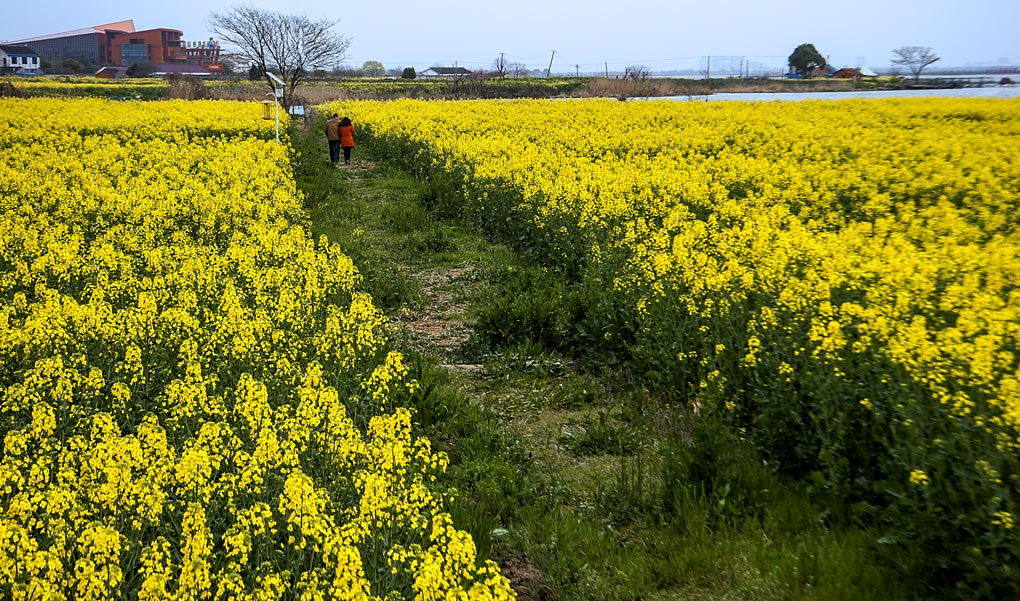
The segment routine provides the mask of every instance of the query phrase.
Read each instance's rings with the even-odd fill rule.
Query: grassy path
[[[867,532],[826,515],[797,488],[775,479],[738,441],[709,428],[691,427],[693,416],[659,405],[623,372],[585,373],[565,349],[550,350],[536,331],[549,312],[559,311],[557,290],[537,268],[458,220],[440,219],[426,211],[429,195],[419,182],[393,164],[376,158],[369,144],[357,147],[351,167],[331,166],[319,128],[295,131],[296,175],[310,212],[312,233],[339,242],[365,277],[365,287],[398,327],[397,344],[410,356],[423,390],[415,400],[417,425],[451,457],[447,484],[458,491],[452,510],[456,525],[471,532],[482,556],[498,561],[523,599],[906,599],[897,577],[880,566]]]

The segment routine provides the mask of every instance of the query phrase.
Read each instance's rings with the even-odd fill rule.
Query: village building
[[[844,67],[834,72],[832,75],[835,78],[846,79],[850,79],[857,81],[863,76],[861,72],[857,69],[848,67]]]
[[[431,67],[417,73],[417,77],[424,79],[434,78],[455,79],[459,79],[472,76],[472,72],[464,67]]]
[[[121,66],[103,66],[94,75],[94,77],[102,79],[122,79],[127,78],[127,74],[128,68]]]
[[[0,45],[0,73],[7,74],[30,75],[36,75],[40,73],[40,55],[28,47],[20,45]]]

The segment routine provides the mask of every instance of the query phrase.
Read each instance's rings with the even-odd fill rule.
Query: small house
[[[851,79],[856,82],[860,80],[863,75],[859,70],[854,68],[844,67],[834,72],[832,76],[835,78],[846,79]]]
[[[30,75],[36,75],[41,74],[40,65],[40,55],[27,46],[7,45],[0,45],[0,72],[7,74]]]
[[[472,76],[472,72],[464,67],[431,67],[417,73],[417,77],[425,79],[435,78],[452,79],[459,79]]]
[[[94,75],[94,77],[102,79],[123,79],[127,77],[128,68],[121,66],[104,66],[97,71]]]
[[[832,65],[827,64],[822,66],[816,66],[811,72],[811,77],[833,77],[836,70]]]

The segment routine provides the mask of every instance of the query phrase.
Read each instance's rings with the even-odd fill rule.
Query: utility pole
[[[549,78],[551,74],[551,68],[553,63],[553,59],[555,55],[555,50],[551,50],[552,54],[550,59],[549,66],[546,73],[546,78]]]
[[[579,64],[575,64],[576,74],[577,77],[579,77]]]
[[[605,63],[605,74],[607,79],[609,79],[608,64],[607,60]]]
[[[707,55],[706,68],[706,80],[710,80],[711,78],[711,59],[710,54],[708,57]]]

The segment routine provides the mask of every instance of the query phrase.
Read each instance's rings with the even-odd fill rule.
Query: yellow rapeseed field
[[[400,405],[416,387],[400,354],[387,348],[387,320],[359,288],[359,276],[348,256],[326,239],[312,240],[291,170],[289,141],[277,146],[272,122],[262,121],[259,103],[209,102],[118,103],[98,100],[0,99],[0,465],[0,597],[12,599],[269,599],[285,595],[311,599],[510,599],[515,596],[493,562],[477,563],[473,540],[453,525],[436,484],[448,459],[412,430],[410,412]]]
[[[328,110],[350,115],[384,152],[433,180],[447,179],[475,221],[560,269],[589,299],[582,343],[625,353],[629,368],[671,398],[713,410],[756,443],[773,467],[802,477],[888,528],[888,541],[908,545],[939,569],[992,582],[1016,584],[1020,542],[1014,526],[1020,507],[1020,165],[1020,101],[987,99],[892,99],[768,103],[720,103],[581,101],[337,102]]]

